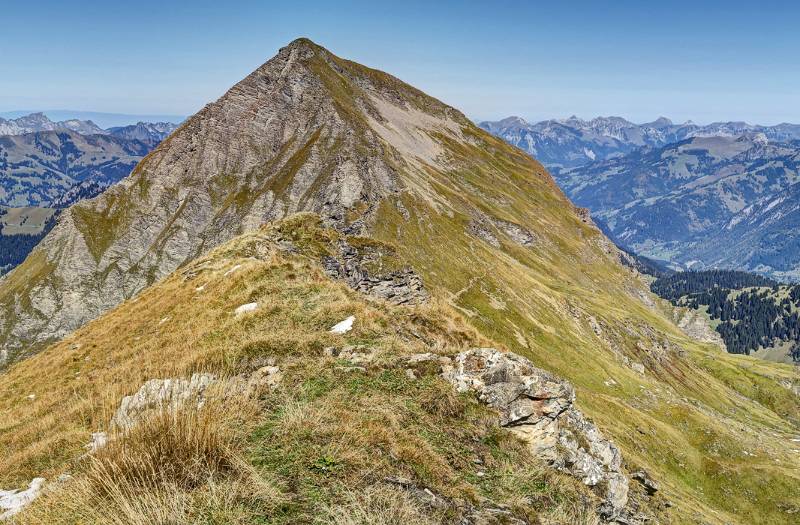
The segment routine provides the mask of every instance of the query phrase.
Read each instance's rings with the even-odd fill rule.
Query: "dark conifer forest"
[[[37,234],[22,234],[4,235],[0,226],[0,274],[5,273],[22,262],[33,249],[55,225],[57,214],[53,214],[47,221],[41,232]]]
[[[685,306],[696,309],[706,306],[711,319],[720,321],[716,328],[731,353],[749,354],[761,347],[772,347],[778,342],[788,342],[792,344],[790,352],[794,361],[800,361],[800,324],[797,317],[800,306],[800,285],[786,285],[765,277],[741,271],[711,270],[682,272],[658,279],[650,286],[653,292],[677,306]]]

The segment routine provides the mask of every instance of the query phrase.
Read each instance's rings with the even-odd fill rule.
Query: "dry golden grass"
[[[323,513],[314,522],[320,525],[432,525],[443,522],[443,512],[428,509],[424,507],[404,490],[394,487],[385,485],[368,486],[364,491],[345,493],[338,504],[323,507]]]
[[[368,301],[325,276],[313,259],[273,253],[264,234],[251,234],[235,241],[169,278],[68,338],[0,375],[0,487],[22,485],[35,475],[52,479],[69,472],[74,479],[56,484],[19,517],[18,523],[144,524],[149,523],[457,523],[461,509],[489,498],[531,519],[570,515],[577,504],[589,515],[597,501],[587,489],[572,479],[546,473],[514,437],[497,429],[494,417],[474,399],[458,395],[432,372],[414,381],[407,376],[399,357],[421,351],[448,354],[488,342],[438,299],[416,308],[399,308]],[[184,377],[203,370],[222,378],[249,373],[274,360],[285,375],[279,388],[235,405],[228,397],[207,401],[202,410],[155,414],[125,435],[113,435],[109,445],[94,456],[84,456],[91,432],[106,429],[119,401],[151,378]],[[451,507],[439,515],[385,479],[404,477],[452,501]],[[365,372],[323,354],[325,347],[362,343],[377,352]],[[354,329],[344,336],[327,333],[330,326],[350,315],[356,315]],[[257,311],[235,317],[233,309],[247,302],[259,302]],[[494,480],[511,476],[529,481],[496,489]]]
[[[483,280],[472,280],[465,264],[483,265],[480,249],[473,260],[451,261],[458,275],[419,265],[429,276],[425,282],[455,288],[453,295],[438,291],[426,307],[400,308],[369,301],[325,276],[316,261],[336,234],[308,225],[306,216],[275,225],[311,257],[278,253],[268,247],[270,230],[246,235],[216,250],[45,351],[10,368],[0,379],[0,488],[24,487],[34,475],[53,479],[66,471],[76,479],[38,501],[25,516],[26,523],[46,522],[72,501],[82,522],[141,523],[136,516],[167,523],[306,523],[356,519],[388,493],[386,477],[404,477],[460,504],[478,505],[485,500],[505,505],[532,522],[593,524],[596,498],[576,481],[545,471],[518,442],[497,428],[490,414],[472,399],[459,396],[431,373],[416,380],[408,379],[398,357],[419,352],[451,354],[472,346],[497,346],[523,353],[542,366],[567,376],[577,385],[579,405],[622,447],[628,469],[646,467],[662,484],[663,495],[647,501],[633,496],[666,523],[700,522],[719,523],[765,512],[763,522],[779,524],[796,498],[797,460],[785,442],[792,425],[783,418],[798,405],[769,375],[788,378],[792,372],[767,364],[745,367],[746,362],[691,343],[654,312],[625,295],[584,297],[586,284],[540,281],[520,269],[527,254],[501,258]],[[142,445],[120,441],[94,460],[80,459],[91,432],[105,429],[120,400],[151,378],[182,377],[201,371],[225,377],[248,373],[275,360],[285,375],[281,387],[262,396],[246,426],[216,414],[221,426],[190,426],[170,433],[174,456],[152,443],[159,434],[132,434]],[[621,350],[641,359],[649,356],[637,345],[663,336],[689,350],[685,359],[673,356],[641,376],[624,366],[608,345],[563,306],[567,300],[598,316]],[[376,359],[362,371],[324,355],[324,347],[359,343],[376,350]],[[389,510],[384,519],[418,519],[418,501]],[[343,336],[328,333],[329,327],[352,314],[357,318],[353,331]],[[124,472],[152,472],[164,461],[173,466],[168,477],[145,475],[150,484]],[[234,308],[253,301],[259,304],[257,311],[235,317]],[[638,338],[625,331],[647,325],[656,327],[652,335]],[[665,497],[676,503],[681,512],[662,509]],[[437,521],[447,523],[460,518],[454,510]],[[602,382],[610,376],[617,381],[612,388]],[[139,451],[129,458],[121,450]]]
[[[86,464],[76,479],[59,483],[37,504],[18,516],[16,524],[98,524],[141,525],[157,523],[251,523],[255,516],[278,507],[283,497],[279,489],[257,474],[241,453],[247,436],[255,421],[256,407],[249,402],[216,399],[206,403],[201,410],[186,409],[156,413],[142,421],[127,434],[113,435],[108,445],[86,460]]]

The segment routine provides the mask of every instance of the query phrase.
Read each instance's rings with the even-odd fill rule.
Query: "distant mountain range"
[[[58,130],[63,131],[73,131],[84,134],[107,134],[108,132],[98,126],[90,120],[83,121],[75,119],[57,122],[51,121],[44,113],[35,113],[18,118],[9,120],[0,118],[0,135],[19,135],[43,131],[54,131]]]
[[[640,126],[618,117],[602,117],[586,121],[575,118],[546,121],[531,125],[516,116],[497,122],[483,122],[482,127],[527,151],[550,168],[560,186],[577,205],[589,208],[594,218],[614,241],[640,255],[672,263],[677,268],[726,268],[754,271],[780,279],[800,280],[800,237],[795,234],[800,226],[798,206],[800,175],[800,125],[757,126],[741,122],[717,123],[701,126],[688,122],[677,126],[665,117]]]
[[[800,252],[794,244],[772,239],[765,243],[765,225],[791,236],[800,223],[798,214],[788,212],[798,201],[791,197],[797,190],[788,191],[800,181],[800,141],[781,143],[769,142],[761,133],[736,137],[696,137],[659,148],[640,148],[622,157],[593,163],[559,173],[556,179],[573,201],[592,210],[595,219],[604,223],[615,240],[645,256],[675,262],[688,267],[720,267],[744,269],[792,279],[800,275]]]
[[[769,141],[786,141],[800,139],[800,125],[790,124],[781,124],[774,126],[751,125],[744,122],[721,122],[704,125],[698,125],[690,121],[677,125],[667,118],[662,117],[650,123],[636,124],[620,117],[600,117],[585,121],[574,116],[564,120],[547,120],[531,124],[519,117],[513,116],[499,121],[479,123],[481,127],[529,153],[555,173],[565,169],[577,167],[593,162],[620,157],[642,146],[660,147],[690,138],[716,136],[735,137],[744,134],[763,133]]]
[[[6,119],[0,118],[0,135],[20,135],[45,131],[71,131],[85,135],[112,135],[120,138],[159,142],[177,128],[176,124],[169,122],[158,122],[154,123],[144,122],[123,126],[111,127],[105,130],[90,120],[71,119],[62,121],[53,121],[43,113],[39,112],[12,119]]]
[[[102,129],[90,120],[70,120],[54,122],[41,112],[10,120],[0,119],[0,205],[12,207],[41,206],[54,206],[58,203],[69,202],[77,195],[86,195],[86,187],[104,188],[126,176],[140,160],[178,126],[165,122],[153,123],[140,122],[134,125]],[[72,188],[80,184],[82,189]]]
[[[92,111],[55,109],[21,110],[0,112],[0,118],[7,119],[15,119],[37,113],[42,113],[52,120],[56,121],[79,120],[91,120],[99,127],[105,129],[132,125],[138,122],[167,122],[175,124],[180,124],[185,120],[186,116],[166,114],[133,114],[100,112]]]
[[[152,150],[154,144],[137,140],[123,139],[110,135],[84,135],[71,131],[43,131],[21,135],[0,136],[0,206],[25,207],[31,206],[50,207],[76,184],[89,180],[112,184],[127,175],[144,156]]]

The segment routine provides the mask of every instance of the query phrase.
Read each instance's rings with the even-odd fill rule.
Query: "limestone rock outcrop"
[[[615,444],[603,436],[600,430],[574,406],[575,396],[574,389],[569,383],[533,366],[528,360],[518,355],[489,348],[478,348],[460,353],[442,368],[442,376],[460,392],[474,392],[480,400],[499,412],[499,424],[515,433],[527,443],[533,453],[558,469],[579,479],[588,486],[602,488],[604,503],[600,510],[602,516],[610,520],[623,519],[628,498],[629,481],[621,469],[622,455]]]
[[[144,383],[135,394],[123,398],[111,421],[110,428],[118,432],[127,432],[147,415],[163,411],[174,412],[190,403],[199,410],[205,404],[209,389],[218,388],[218,394],[225,397],[254,394],[261,388],[274,388],[281,380],[282,374],[278,366],[264,366],[245,376],[237,376],[226,379],[218,379],[215,375],[204,373],[195,373],[189,379],[180,378],[152,379]],[[107,438],[103,437],[102,444],[106,444]],[[93,447],[94,450],[101,447]]]
[[[169,379],[152,379],[143,384],[135,394],[123,398],[111,421],[111,429],[124,432],[130,430],[146,413],[161,411],[174,411],[187,402],[191,400],[200,408],[205,402],[204,395],[209,386],[216,382],[216,377],[210,374],[194,374],[188,379],[179,378]]]
[[[5,520],[19,513],[37,497],[41,492],[46,480],[43,478],[36,478],[31,481],[28,488],[24,490],[0,490],[0,520]]]

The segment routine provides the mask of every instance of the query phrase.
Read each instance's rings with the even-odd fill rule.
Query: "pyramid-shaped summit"
[[[369,232],[391,208],[408,217],[403,201],[408,197],[438,213],[450,213],[466,204],[460,196],[470,192],[451,176],[456,173],[482,174],[483,183],[495,176],[507,179],[509,171],[522,171],[563,198],[538,164],[475,127],[462,113],[385,73],[340,58],[307,39],[298,39],[187,121],[137,166],[131,175],[96,199],[78,204],[65,212],[58,224],[27,261],[0,282],[0,362],[62,336],[132,296],[181,265],[234,236],[299,211],[317,212],[327,224],[347,233]],[[490,151],[505,156],[505,161],[485,157]]]

